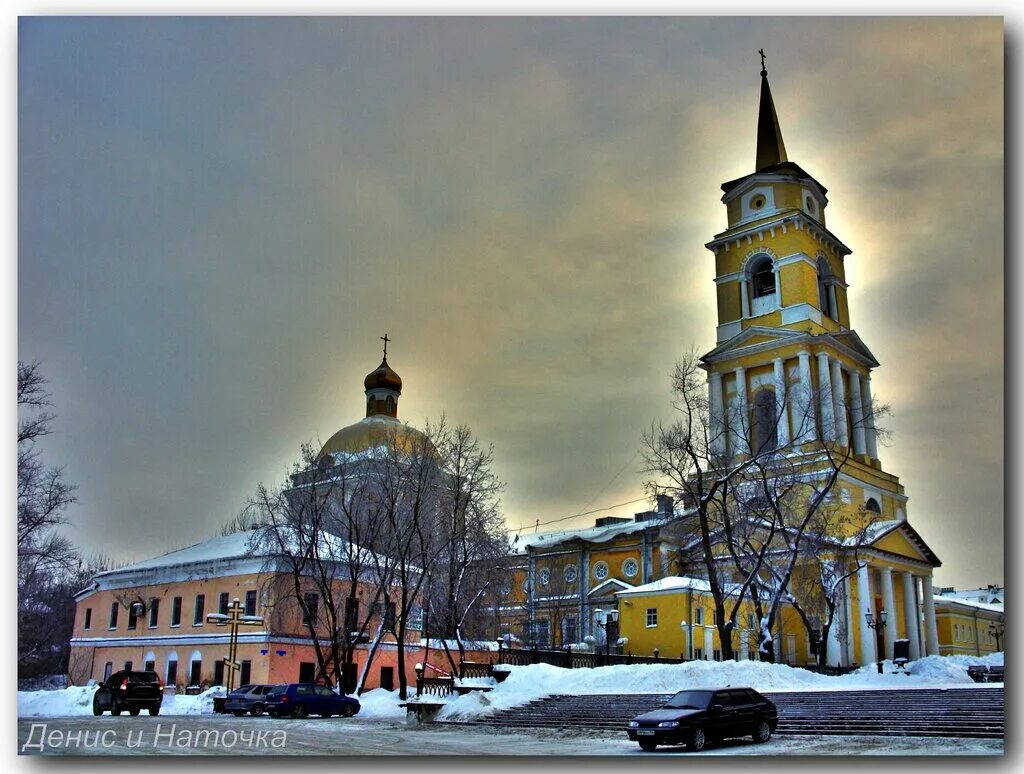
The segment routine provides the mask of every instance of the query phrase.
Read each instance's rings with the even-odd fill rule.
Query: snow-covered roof
[[[214,538],[149,559],[98,574],[97,578],[159,568],[238,558],[250,558],[254,556],[268,556],[270,552],[261,546],[257,532],[248,530]]]
[[[941,603],[946,605],[953,604],[991,612],[1004,613],[1004,605],[1000,603],[986,603],[970,600],[941,595],[933,595],[933,599],[937,605]]]
[[[664,593],[689,590],[701,592],[711,592],[710,583],[705,579],[686,576],[669,576],[655,581],[618,592],[617,596],[623,597],[659,593]],[[734,583],[724,583],[723,588],[728,595],[738,594],[742,588],[742,584]]]
[[[577,539],[593,543],[602,543],[610,541],[620,536],[642,531],[653,526],[662,526],[674,517],[653,517],[642,521],[632,520],[598,526],[552,531],[520,536],[514,550],[518,553],[524,553],[528,547],[539,549],[552,547],[565,542]]]

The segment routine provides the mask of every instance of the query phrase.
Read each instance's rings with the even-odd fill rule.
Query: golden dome
[[[430,444],[422,432],[391,417],[384,415],[373,415],[363,419],[338,431],[326,442],[318,455],[318,459],[330,454],[355,454],[393,442],[400,451],[409,452],[414,451],[424,443]]]
[[[402,381],[400,377],[388,364],[385,356],[378,368],[373,371],[364,378],[364,387],[367,390],[380,389],[386,389],[401,393],[402,385]]]

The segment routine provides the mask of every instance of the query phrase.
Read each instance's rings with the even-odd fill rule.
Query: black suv
[[[702,751],[709,741],[751,735],[755,742],[767,742],[777,726],[778,714],[775,705],[753,689],[728,687],[721,689],[700,689],[680,691],[661,708],[638,716],[628,723],[628,739],[638,742],[643,751],[653,751],[659,745],[685,744],[690,750]]]
[[[113,716],[120,715],[124,709],[134,716],[138,716],[142,709],[147,709],[150,715],[158,715],[161,707],[163,683],[155,671],[120,671],[113,674],[101,684],[94,695],[92,707],[94,715],[102,715],[105,710],[109,710]]]

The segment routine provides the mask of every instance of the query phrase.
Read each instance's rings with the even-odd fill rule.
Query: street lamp
[[[867,626],[871,629],[876,632],[880,629],[884,629],[887,618],[887,612],[883,607],[880,612],[878,620],[874,620],[871,609],[867,607],[866,616]],[[882,658],[877,661],[877,670],[880,675],[883,671]]]
[[[610,659],[610,644],[612,635],[612,631],[617,623],[619,616],[618,610],[610,610],[606,612],[598,608],[598,619],[597,624],[605,631],[606,649],[606,665]]]
[[[996,651],[1000,652],[1000,646],[1001,638],[1004,632],[1004,624],[1001,622],[991,622],[989,626],[989,634],[996,639]]]

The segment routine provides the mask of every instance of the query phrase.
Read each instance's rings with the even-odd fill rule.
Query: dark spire
[[[761,89],[757,133],[757,150],[755,171],[760,171],[765,168],[788,160],[768,81],[763,48],[759,52],[762,61],[761,78]]]

